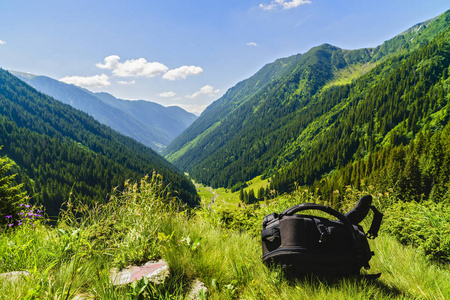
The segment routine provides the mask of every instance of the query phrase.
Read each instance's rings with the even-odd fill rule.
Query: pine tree
[[[257,200],[253,189],[251,189],[250,191],[249,189],[248,198],[248,203],[251,204],[256,202],[256,200]]]
[[[244,194],[242,186],[240,189],[239,199],[242,201],[244,201]]]
[[[246,204],[249,204],[249,196],[247,192],[248,191],[244,191],[244,201],[242,201]]]
[[[3,157],[0,157],[0,224],[6,224],[8,221],[6,216],[15,214],[17,210],[17,203],[21,201],[25,197],[25,192],[21,192],[22,184],[18,185],[14,183],[14,179],[17,174],[9,175],[8,174],[14,163],[6,156]]]

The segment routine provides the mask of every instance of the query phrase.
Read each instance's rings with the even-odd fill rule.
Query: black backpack
[[[374,254],[370,249],[367,238],[373,238],[377,237],[383,215],[371,204],[373,198],[369,195],[362,196],[355,208],[345,215],[329,207],[311,203],[301,204],[290,208],[279,214],[273,213],[264,217],[263,228],[261,233],[263,254],[263,262],[268,265],[276,264],[281,266],[291,274],[308,274],[312,273],[320,275],[358,275],[362,267],[369,269],[369,261]],[[337,221],[315,216],[295,214],[307,210],[319,210],[327,213],[337,218]],[[359,224],[366,216],[371,208],[374,214],[371,226],[366,235],[363,229]]]

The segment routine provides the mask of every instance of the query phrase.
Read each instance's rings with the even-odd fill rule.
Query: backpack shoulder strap
[[[377,210],[375,206],[371,205],[370,207],[374,213],[373,219],[370,228],[367,233],[367,237],[370,239],[373,239],[377,237],[378,236],[378,232],[380,228],[383,216],[383,214]]]

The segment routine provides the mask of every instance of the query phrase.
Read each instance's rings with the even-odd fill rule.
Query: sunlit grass
[[[334,78],[323,87],[323,91],[324,90],[333,86],[343,85],[350,84],[354,80],[358,78],[364,74],[368,72],[376,66],[376,63],[367,63],[363,64],[358,62],[358,64],[354,64],[347,67],[334,72]]]
[[[209,288],[209,299],[450,299],[450,272],[448,266],[431,262],[414,248],[403,245],[385,233],[369,243],[375,255],[370,262],[372,267],[367,274],[382,273],[380,279],[372,280],[356,277],[332,279],[312,276],[296,279],[286,279],[279,270],[266,268],[261,259],[262,252],[259,234],[263,216],[272,212],[279,212],[294,205],[307,202],[328,204],[307,190],[299,189],[294,193],[284,195],[252,205],[237,207],[224,213],[224,208],[206,204],[188,213],[172,199],[164,197],[164,191],[159,177],[155,176],[138,183],[127,183],[124,191],[114,195],[108,205],[88,208],[79,203],[69,202],[57,225],[53,227],[38,223],[0,232],[0,273],[14,271],[27,271],[31,274],[13,281],[0,279],[0,299],[71,299],[77,295],[101,299],[184,299],[194,278],[201,280]],[[114,286],[109,277],[110,269],[144,262],[156,258],[163,258],[168,262],[171,275],[161,286],[142,281],[133,285]],[[345,196],[349,205],[356,201],[362,192],[349,188]],[[389,193],[374,194],[376,204],[391,201]]]

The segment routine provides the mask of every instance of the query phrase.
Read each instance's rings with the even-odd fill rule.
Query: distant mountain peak
[[[33,79],[39,76],[40,75],[35,75],[30,73],[22,72],[12,70],[8,70],[10,73],[16,76],[18,76],[28,79]]]
[[[439,17],[434,17],[436,18],[433,18],[424,22],[417,23],[417,24],[409,28],[403,32],[398,35],[406,35],[410,33],[416,33],[424,29],[431,23]]]

